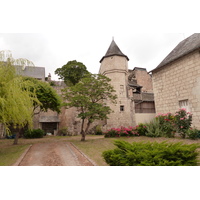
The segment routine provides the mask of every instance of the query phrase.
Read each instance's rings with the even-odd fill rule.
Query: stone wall
[[[133,71],[135,75],[136,81],[137,79],[137,84],[141,85],[142,87],[142,92],[150,92],[152,93],[153,91],[152,78],[150,74],[148,74],[145,68],[141,68],[135,67],[133,70]]]
[[[188,101],[188,109],[193,115],[193,125],[199,129],[200,129],[200,70],[200,54],[198,50],[194,52],[189,54],[167,65],[159,70],[153,71],[153,84],[154,94],[156,109],[156,113],[165,113],[170,112],[175,113],[180,107],[180,101],[184,100]]]
[[[136,121],[136,125],[138,125],[140,123],[148,123],[153,119],[155,118],[156,114],[154,113],[136,113],[135,115]]]

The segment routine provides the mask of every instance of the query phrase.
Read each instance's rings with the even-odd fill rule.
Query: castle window
[[[124,111],[124,105],[120,105],[120,111]]]
[[[187,113],[188,112],[190,111],[189,106],[188,99],[184,100],[180,100],[179,103],[179,107],[182,108],[186,109]]]

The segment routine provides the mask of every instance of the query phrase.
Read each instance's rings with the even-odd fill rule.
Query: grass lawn
[[[175,138],[165,138],[161,137],[157,138],[143,137],[145,136],[136,137],[132,137],[128,138],[124,137],[116,138],[105,138],[102,136],[101,138],[97,138],[95,139],[96,136],[95,136],[87,138],[86,136],[86,140],[85,142],[77,141],[72,141],[78,148],[90,158],[99,166],[107,166],[107,164],[104,160],[102,156],[102,152],[106,150],[113,149],[115,148],[115,145],[112,143],[116,140],[123,140],[131,143],[135,141],[136,142],[142,142],[140,141],[149,142],[147,141],[154,142],[154,141],[161,142],[165,141],[172,142],[183,142],[184,144],[188,144],[199,143],[200,145],[200,140],[194,140]]]
[[[200,145],[200,140],[195,140],[175,138],[153,138],[141,136],[139,137],[132,137],[128,138],[124,137],[118,138],[104,138],[104,136],[97,136],[91,135],[93,136],[87,135],[86,137],[86,141],[82,142],[80,141],[81,137],[80,135],[78,136],[47,136],[43,138],[37,139],[24,139],[20,138],[18,143],[20,144],[18,145],[12,145],[13,141],[13,139],[0,139],[0,166],[9,166],[14,164],[17,160],[30,144],[38,143],[42,143],[54,141],[67,141],[71,142],[76,146],[86,155],[91,159],[99,166],[107,166],[102,156],[103,151],[115,148],[113,144],[114,140],[121,139],[119,140],[124,140],[130,142],[130,143],[134,141],[139,142],[143,141],[146,142],[150,141],[151,142],[155,141],[160,142],[164,141],[173,142],[180,142],[180,141],[186,144],[199,143]]]

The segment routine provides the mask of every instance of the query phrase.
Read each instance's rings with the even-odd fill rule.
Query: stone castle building
[[[109,115],[109,118],[106,123],[106,129],[114,127],[118,127],[125,126],[123,127],[134,126],[141,122],[147,122],[155,116],[155,112],[153,92],[151,76],[147,73],[146,69],[137,67],[132,70],[128,70],[128,65],[129,57],[122,53],[122,52],[117,45],[113,39],[106,53],[99,62],[101,63],[99,73],[109,77],[118,97],[116,106],[107,102],[111,108],[114,112]]]
[[[116,105],[107,103],[111,108],[114,112],[109,115],[109,119],[99,122],[94,123],[92,126],[101,125],[104,130],[115,127],[119,127],[123,126],[126,127],[130,126],[134,126],[139,123],[143,122],[147,122],[151,120],[155,115],[154,97],[153,93],[152,84],[152,80],[151,75],[148,74],[145,68],[136,67],[132,70],[128,69],[128,65],[129,57],[122,53],[122,52],[117,45],[113,39],[105,55],[101,58],[100,63],[101,63],[99,73],[105,75],[111,79],[111,83],[116,91],[118,97]],[[39,128],[43,129],[46,133],[50,133],[56,135],[62,130],[68,130],[68,133],[76,135],[80,133],[81,121],[77,116],[77,110],[74,108],[66,109],[63,107],[60,114],[49,110],[48,112],[42,112],[34,116],[34,127],[35,129]],[[21,68],[18,69],[21,74],[25,76],[33,77],[42,81],[45,81],[45,67],[24,67],[21,73],[20,70]],[[52,81],[50,74],[46,79],[49,83],[53,82],[54,83],[52,87],[56,90],[58,94],[61,94],[61,90],[66,87],[63,81]]]
[[[153,82],[153,86],[155,97],[156,113],[165,113],[169,112],[174,113],[181,108],[185,108],[189,112],[193,113],[193,124],[196,128],[200,129],[200,33],[195,33],[178,44],[167,56],[152,72]]]
[[[110,78],[111,80],[110,84],[113,86],[116,91],[117,97],[118,97],[116,105],[110,104],[108,101],[107,103],[114,112],[110,114],[106,124],[108,128],[124,126],[126,127],[135,125],[136,124],[135,119],[135,115],[134,102],[131,98],[130,94],[128,94],[129,90],[128,85],[128,64],[129,58],[121,52],[121,51],[116,44],[114,40],[113,40],[110,45],[106,53],[102,58],[100,61],[101,64],[100,68],[99,73],[106,76]]]

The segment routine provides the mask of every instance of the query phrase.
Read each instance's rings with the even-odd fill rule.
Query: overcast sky
[[[99,61],[105,54],[112,40],[112,35],[102,36],[85,36],[73,37],[58,33],[53,34],[37,33],[14,33],[8,34],[0,34],[0,50],[11,50],[14,58],[26,58],[32,61],[36,66],[45,67],[46,74],[51,73],[53,79],[58,78],[54,75],[54,71],[58,68],[61,67],[71,60],[76,60],[84,63],[89,71],[93,73],[98,73],[100,65]],[[123,53],[129,57],[129,69],[133,69],[135,67],[142,67],[147,69],[148,71],[156,67],[173,48],[182,40],[190,34],[183,33],[159,34],[142,33],[138,34],[133,33],[129,36],[117,35],[113,38]]]
[[[45,1],[41,0],[29,1],[22,0],[14,1],[8,0],[1,4],[1,14],[0,12],[1,21],[0,50],[11,50],[14,58],[26,58],[32,61],[36,66],[45,67],[46,73],[46,77],[50,72],[53,80],[58,78],[53,74],[57,68],[61,67],[71,60],[76,60],[85,64],[88,70],[93,73],[98,73],[100,65],[99,61],[105,54],[111,42],[113,36],[116,43],[124,54],[129,57],[129,69],[136,67],[141,67],[146,68],[148,72],[156,67],[178,43],[198,30],[191,29],[191,20],[199,19],[197,1],[188,1],[193,4],[186,3],[187,1],[150,1],[142,0],[138,1],[130,0],[105,0],[98,1],[86,0],[75,0],[71,1],[53,0]]]

